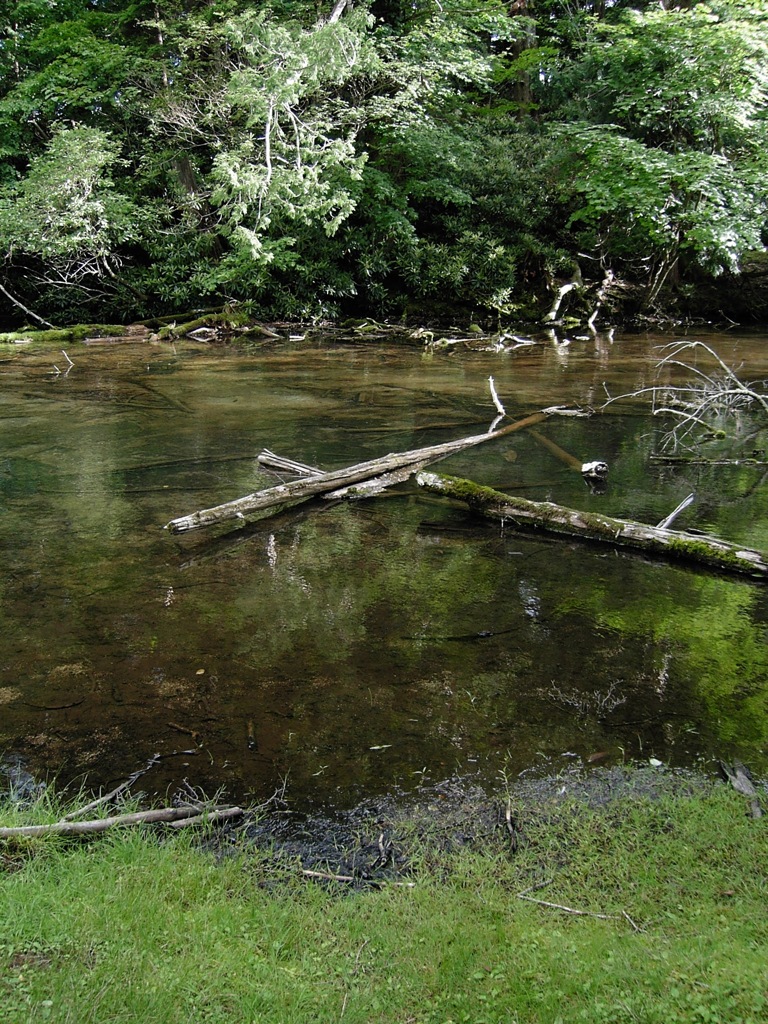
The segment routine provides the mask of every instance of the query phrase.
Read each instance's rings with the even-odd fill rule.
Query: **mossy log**
[[[539,531],[632,549],[671,559],[704,565],[723,572],[740,574],[764,579],[768,578],[768,555],[712,536],[658,528],[640,523],[572,509],[548,502],[536,502],[503,493],[468,480],[422,471],[416,477],[418,484],[425,489],[466,503],[472,511],[489,518],[501,520],[507,527]]]
[[[259,325],[249,324],[244,313],[240,311],[226,310],[222,312],[211,312],[195,316],[191,319],[171,321],[157,331],[157,340],[164,341],[183,338],[198,334],[208,339],[236,331],[247,332],[276,339],[279,335]]]
[[[0,343],[16,344],[35,343],[57,345],[79,342],[97,338],[114,339],[126,336],[132,331],[124,325],[100,324],[79,324],[64,328],[55,328],[44,330],[22,330],[15,332],[0,333]],[[133,333],[146,334],[146,330]],[[141,340],[133,336],[132,340]]]
[[[311,476],[256,492],[226,503],[175,519],[166,524],[165,529],[177,534],[235,519],[243,519],[248,514],[353,486],[409,466],[412,472],[424,465],[465,449],[498,438],[541,422],[554,410],[546,410],[532,414],[501,429],[428,447],[388,455],[338,470]]]

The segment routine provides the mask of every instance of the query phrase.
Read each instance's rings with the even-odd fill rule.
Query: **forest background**
[[[260,319],[318,320],[360,315],[422,321],[456,316],[542,320],[563,283],[574,285],[563,308],[579,317],[599,308],[605,317],[700,316],[768,320],[768,117],[768,1],[718,0],[675,7],[643,0],[272,0],[260,4],[229,0],[0,0],[0,318],[10,323],[120,322],[202,307],[228,306]]]

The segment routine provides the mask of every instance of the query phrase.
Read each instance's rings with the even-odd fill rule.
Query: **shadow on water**
[[[555,404],[591,406],[650,382],[659,338],[576,340],[566,354],[545,343],[511,353],[424,354],[419,350],[380,346],[280,348],[253,356],[225,350],[144,346],[80,350],[67,376],[53,374],[50,352],[17,351],[0,366],[0,542],[4,556],[0,584],[0,748],[35,773],[107,786],[159,752],[161,762],[143,782],[159,792],[185,778],[211,792],[222,785],[234,798],[264,798],[285,779],[299,806],[348,805],[368,796],[469,772],[488,781],[534,768],[651,757],[685,767],[711,757],[740,755],[764,771],[768,713],[767,605],[764,586],[653,562],[615,551],[541,539],[475,521],[463,510],[403,485],[381,497],[351,504],[316,501],[234,529],[174,537],[161,529],[169,519],[275,483],[255,460],[262,446],[326,469],[479,431],[494,418],[486,381],[490,373],[512,417]],[[606,459],[611,468],[607,493],[591,495],[578,475],[530,434],[520,433],[449,458],[444,470],[525,495],[655,523],[693,489],[699,497],[684,523],[768,549],[768,511],[761,467],[672,466],[650,460],[664,427],[636,400],[587,419],[551,419],[539,431],[578,460]],[[764,338],[708,339],[726,359],[765,372]]]

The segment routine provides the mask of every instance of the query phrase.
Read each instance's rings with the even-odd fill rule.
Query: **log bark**
[[[229,502],[175,519],[166,524],[165,529],[177,534],[235,519],[244,519],[247,514],[286,504],[355,485],[408,466],[424,465],[476,445],[498,438],[541,422],[557,410],[549,409],[532,414],[501,429],[441,444],[399,453],[393,453],[339,470],[308,477],[253,493]]]
[[[646,552],[654,555],[706,566],[720,571],[767,579],[768,575],[768,555],[715,537],[660,528],[590,512],[579,511],[547,502],[536,502],[508,495],[470,481],[423,471],[417,475],[417,483],[426,490],[465,502],[474,511],[486,517],[501,520],[509,526],[578,538]]]

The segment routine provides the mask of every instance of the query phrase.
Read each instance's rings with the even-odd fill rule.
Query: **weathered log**
[[[48,345],[59,345],[79,342],[100,340],[105,342],[110,338],[117,338],[131,332],[123,325],[95,324],[79,324],[67,328],[29,329],[13,332],[0,334],[0,343],[19,343],[36,342]]]
[[[536,502],[508,495],[470,481],[429,472],[420,472],[416,478],[419,485],[429,491],[466,502],[472,510],[486,517],[502,520],[506,525],[635,549],[677,560],[705,565],[721,571],[768,579],[768,555],[712,536],[670,530],[606,516],[598,513],[575,510],[548,502]]]
[[[356,484],[326,493],[321,496],[325,500],[337,500],[347,498],[354,498],[359,499],[372,497],[380,494],[396,484],[405,482],[414,474],[426,466],[430,460],[412,464],[410,463],[393,471],[370,478]]]
[[[243,519],[247,514],[345,488],[399,469],[407,465],[425,464],[482,443],[499,438],[543,421],[555,410],[545,410],[530,415],[498,430],[406,452],[394,453],[342,469],[286,483],[247,495],[241,498],[170,521],[164,528],[176,534],[234,519]]]
[[[48,834],[69,835],[91,834],[105,831],[114,826],[165,822],[190,824],[205,820],[212,822],[242,814],[242,809],[238,807],[220,808],[212,808],[201,815],[198,807],[181,807],[177,808],[162,808],[83,821],[62,820],[48,824],[0,828],[0,839],[24,836],[29,837],[43,836]]]

